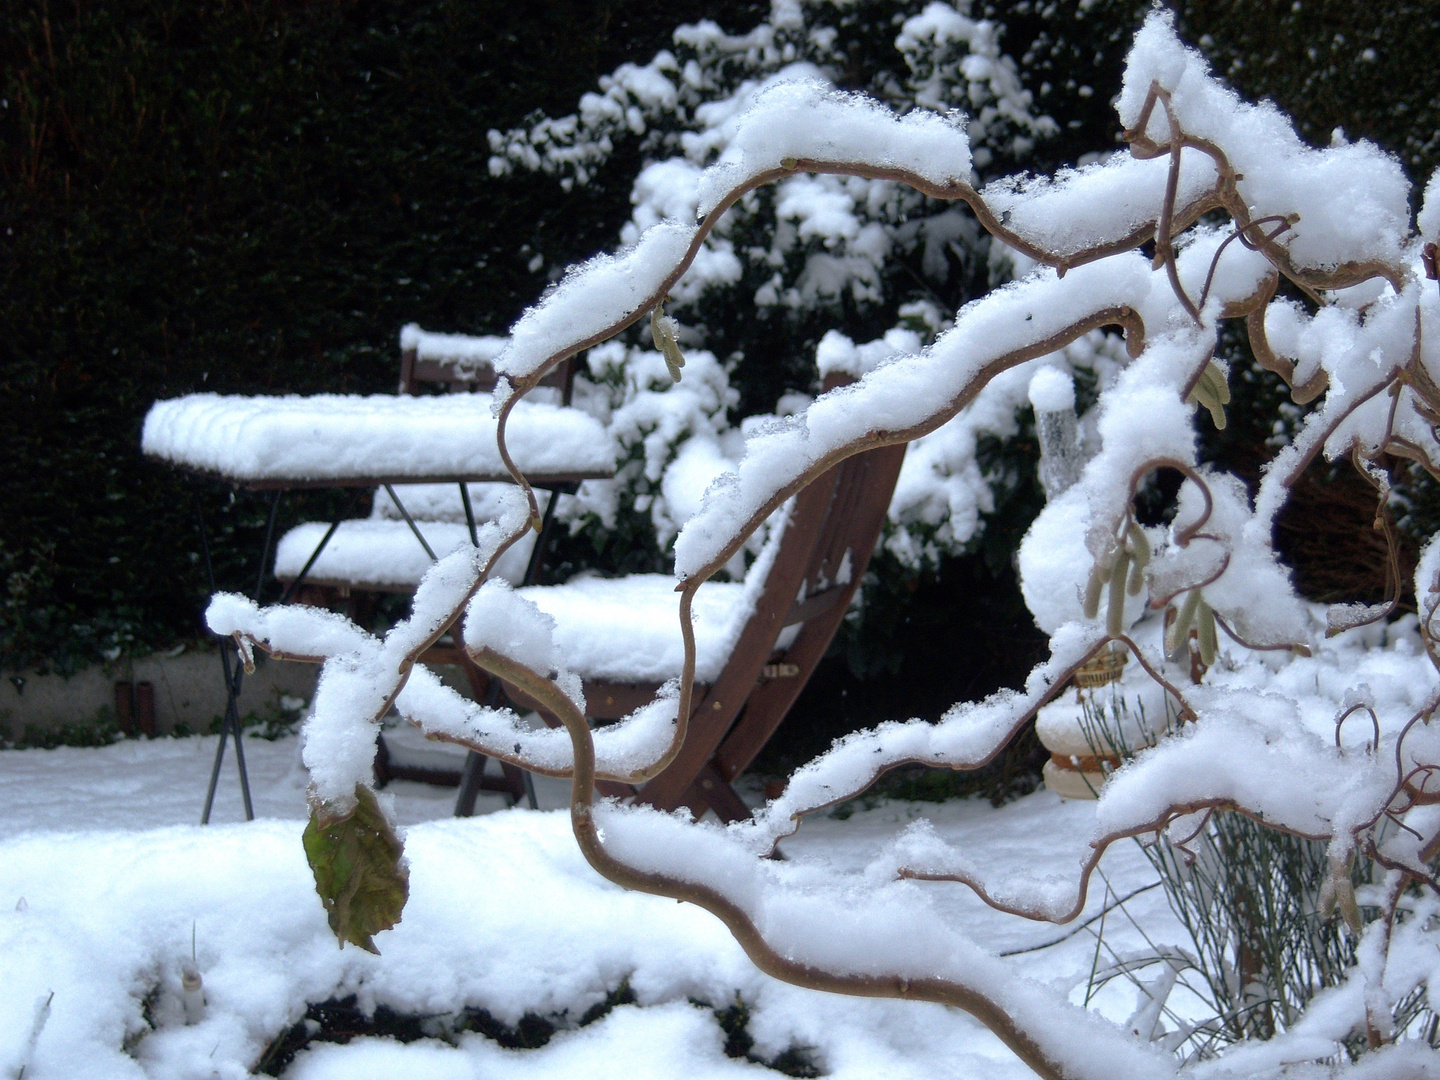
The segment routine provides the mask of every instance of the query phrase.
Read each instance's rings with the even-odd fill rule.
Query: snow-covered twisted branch
[[[663,302],[725,210],[757,186],[802,171],[894,179],[935,198],[965,201],[989,233],[1042,264],[1032,275],[967,306],[929,350],[897,358],[751,441],[737,473],[715,487],[675,544],[684,667],[676,697],[600,736],[588,731],[579,689],[540,622],[499,585],[480,586],[489,562],[475,557],[417,595],[413,626],[378,643],[317,618],[312,632],[330,636],[325,648],[292,649],[275,613],[216,609],[215,624],[288,655],[327,656],[321,699],[340,703],[373,722],[392,701],[428,732],[573,781],[572,819],[585,855],[600,872],[624,885],[696,902],[721,917],[759,965],[779,977],[828,990],[943,1000],[974,1013],[1043,1076],[1163,1076],[1172,1065],[1073,1009],[1058,994],[1013,980],[997,960],[934,921],[913,879],[962,880],[997,909],[1062,922],[1079,912],[1094,865],[1112,842],[1223,808],[1307,838],[1330,840],[1336,859],[1361,844],[1415,877],[1440,825],[1418,821],[1440,750],[1428,721],[1436,696],[1363,757],[1306,735],[1290,703],[1253,693],[1167,681],[1161,658],[1127,630],[1125,565],[1146,558],[1157,598],[1185,594],[1237,639],[1264,648],[1301,647],[1309,633],[1303,610],[1270,548],[1271,526],[1293,480],[1318,451],[1368,464],[1398,447],[1434,466],[1435,362],[1420,331],[1440,313],[1440,300],[1418,290],[1402,176],[1371,147],[1306,150],[1274,110],[1247,109],[1218,87],[1159,15],[1139,35],[1119,104],[1132,152],[1051,180],[1002,182],[974,190],[964,133],[925,113],[899,120],[864,102],[805,84],[780,84],[758,98],[723,159],[700,177],[699,222],[662,221],[624,255],[587,263],[521,319],[497,365],[512,387],[499,404],[500,452],[525,497],[492,541],[501,550],[538,518],[535,496],[504,445],[513,404],[555,364],[627,328]],[[1050,658],[1033,670],[1023,689],[954,708],[938,723],[891,724],[847,738],[794,775],[784,794],[750,820],[720,831],[654,812],[593,804],[596,777],[640,778],[662,770],[685,740],[696,666],[691,606],[697,590],[784,501],[845,457],[926,434],[957,413],[997,374],[1106,324],[1124,327],[1132,362],[1102,394],[1099,450],[1076,485],[1049,506],[1030,536],[1066,537],[1071,563],[1110,567],[1110,611],[1100,627],[1056,588]],[[1097,652],[1117,644],[1130,651],[1193,721],[1112,779],[1098,805],[1097,832],[1074,889],[985,881],[960,853],[921,830],[908,833],[889,853],[891,875],[857,910],[853,890],[801,887],[786,868],[763,858],[803,815],[856,794],[886,769],[907,762],[966,769],[986,762]],[[1266,472],[1255,507],[1240,484],[1197,463],[1189,399],[1225,376],[1212,360],[1218,319],[1246,317],[1263,360],[1302,395],[1326,396]],[[469,605],[465,639],[477,663],[547,706],[564,723],[568,747],[438,696],[413,659]],[[1136,484],[1160,466],[1184,473],[1175,526],[1147,534],[1133,516]],[[335,738],[316,757],[316,801],[340,807],[363,775]],[[1413,851],[1376,848],[1371,828],[1387,814],[1418,834]],[[1282,275],[1321,307],[1315,315],[1273,296]],[[933,930],[942,947],[919,954],[892,927]],[[1213,208],[1230,215],[1232,232],[1195,225]],[[1331,619],[1336,627],[1379,616],[1369,610]],[[848,932],[814,937],[843,917]],[[1153,261],[1135,250],[1153,238]],[[1439,553],[1421,571],[1440,575]]]
[[[1344,447],[1370,461],[1397,443],[1402,381],[1422,416],[1437,404],[1416,331],[1368,379],[1336,385],[1335,368],[1311,348],[1284,360],[1265,336],[1268,310],[1281,275],[1314,300],[1381,278],[1391,291],[1354,309],[1355,351],[1406,321],[1418,330],[1422,316],[1400,232],[1334,219],[1335,198],[1296,198],[1284,188],[1256,197],[1288,165],[1323,179],[1329,162],[1292,151],[1267,167],[1231,128],[1274,125],[1223,100],[1157,17],[1140,36],[1122,104],[1132,155],[1102,169],[1117,204],[1140,202],[1158,175],[1141,163],[1168,157],[1154,213],[1111,216],[1077,245],[1045,228],[1056,208],[1093,195],[1100,169],[1076,171],[1052,183],[994,185],[984,193],[890,164],[782,151],[779,164],[759,158],[722,197],[700,200],[706,215],[697,228],[666,222],[624,258],[585,267],[518,325],[552,348],[517,347],[508,367],[521,394],[552,365],[626,327],[663,301],[721,212],[750,189],[798,170],[887,177],[936,197],[964,200],[991,234],[1052,268],[966,307],[936,344],[817,400],[797,422],[752,440],[736,477],[713,491],[677,540],[678,604],[686,654],[675,735],[662,762],[683,742],[694,670],[689,601],[779,504],[847,456],[923,435],[954,415],[999,371],[1051,350],[1096,325],[1122,325],[1134,360],[1111,395],[1103,448],[1081,484],[1100,546],[1125,543],[1137,483],[1157,467],[1179,468],[1204,508],[1182,517],[1168,539],[1168,595],[1224,589],[1242,553],[1253,577],[1255,553],[1268,554],[1268,528],[1290,485],[1322,445],[1333,457],[1348,423],[1388,387],[1392,405],[1378,433],[1353,426]],[[1308,805],[1267,796],[1243,766],[1275,738],[1246,696],[1176,686],[1129,635],[1071,625],[1054,633],[1051,659],[1033,672],[1025,690],[953,710],[940,725],[898,724],[850,737],[795,775],[782,797],[726,834],[730,848],[762,856],[807,813],[853,796],[888,768],[907,761],[969,769],[986,761],[1096,652],[1117,641],[1174,697],[1198,734],[1165,743],[1113,782],[1101,804],[1101,824],[1072,897],[998,893],[940,844],[916,842],[896,849],[901,877],[965,881],[997,909],[1062,922],[1081,910],[1090,873],[1110,843],[1218,809],[1234,810],[1298,835],[1353,846],[1394,805],[1436,748],[1403,746],[1435,708],[1428,701],[1394,742],[1395,769],[1377,752],[1360,768],[1341,749],[1329,756],[1293,737],[1285,743],[1291,775],[1306,776],[1315,796]],[[1330,392],[1285,459],[1269,470],[1257,509],[1226,488],[1224,521],[1204,529],[1221,492],[1197,465],[1184,402],[1207,377],[1218,319],[1246,317],[1263,363],[1280,373],[1301,398]],[[745,874],[706,893],[686,859],[667,860],[636,838],[647,828],[669,828],[638,812],[606,811],[609,837],[603,844],[588,810],[575,827],[588,857],[604,874],[633,887],[694,900],[720,915],[763,966],[775,960],[756,919],[752,883]],[[1261,648],[1305,648],[1293,625],[1251,619],[1245,605],[1217,599],[1214,619],[1237,641]],[[1209,209],[1224,209],[1235,224],[1230,236],[1196,229],[1183,247],[1177,237]],[[1219,559],[1188,572],[1181,556],[1194,540],[1218,547]],[[633,280],[620,305],[598,283],[609,275]],[[570,717],[578,764],[592,735]],[[1133,249],[1154,238],[1155,262],[1147,269]],[[781,976],[821,986],[810,969]],[[1088,1071],[1074,1062],[1050,1064],[1062,1074]],[[1136,76],[1149,76],[1142,100],[1134,101]],[[644,266],[667,247],[678,259]],[[1168,130],[1151,132],[1158,103]],[[590,797],[577,781],[575,814]],[[1386,210],[1384,189],[1365,208]],[[1188,327],[1170,317],[1177,304],[1188,315]],[[1255,163],[1232,164],[1237,147]],[[482,666],[496,666],[483,649],[474,654]]]
[[[1013,209],[995,210],[962,178],[970,170],[966,135],[938,116],[921,113],[898,119],[860,98],[832,93],[816,83],[780,84],[759,97],[731,143],[741,162],[722,161],[700,177],[702,220],[696,226],[672,219],[652,227],[630,251],[619,257],[600,257],[568,275],[555,292],[521,318],[495,367],[510,379],[513,390],[500,404],[498,434],[502,458],[530,501],[532,520],[538,519],[538,504],[527,479],[514,464],[505,443],[506,421],[516,402],[557,364],[631,326],[660,304],[687,269],[723,213],[750,190],[801,171],[896,180],[937,199],[965,201],[998,237],[1060,271],[1082,267],[1143,241],[1155,232],[1156,216],[1123,222],[1124,235],[1054,253],[1002,221]],[[685,576],[679,598],[680,625],[686,652],[674,738],[656,765],[663,769],[683,742],[689,717],[694,671],[694,643],[689,611],[697,588],[731,558],[755,528],[796,491],[843,458],[873,447],[907,442],[938,427],[966,405],[995,374],[1030,359],[1048,354],[1099,326],[1122,325],[1134,354],[1143,348],[1143,319],[1131,305],[1101,304],[1066,321],[1052,317],[1035,322],[1036,333],[1020,336],[959,386],[941,409],[917,414],[909,424],[867,433],[862,442],[830,452],[757,511],[726,553]],[[1211,205],[1197,180],[1185,216],[1188,223]],[[1152,184],[1154,169],[1129,172],[1130,185]],[[992,322],[1026,314],[992,310],[981,317]],[[1054,197],[1046,191],[1028,201],[1029,209]],[[1084,285],[1072,274],[1069,287],[1078,291]],[[1006,190],[999,195],[1019,207]]]

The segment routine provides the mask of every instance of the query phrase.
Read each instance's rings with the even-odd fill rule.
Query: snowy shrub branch
[[[903,116],[814,80],[771,80],[732,121],[719,159],[691,175],[689,197],[621,252],[579,266],[519,321],[496,364],[512,388],[498,410],[501,456],[510,411],[551,367],[643,320],[676,291],[732,209],[763,188],[814,176],[901,184],[928,198],[966,205],[983,230],[1036,263],[1025,276],[965,306],[928,348],[900,340],[858,380],[751,434],[737,467],[716,480],[674,541],[684,672],[675,693],[598,734],[586,725],[582,690],[538,612],[501,584],[483,582],[489,562],[539,517],[534,492],[510,463],[521,496],[474,553],[450,556],[422,584],[411,619],[379,641],[331,616],[213,602],[211,627],[285,655],[326,659],[306,746],[316,815],[343,819],[367,779],[374,726],[391,702],[426,731],[539,771],[573,775],[572,826],[591,865],[619,884],[696,903],[721,917],[758,966],[779,978],[830,991],[948,1002],[975,1015],[1041,1076],[1074,1078],[1174,1076],[1176,1059],[1073,1004],[1058,990],[1022,980],[929,906],[922,881],[963,882],[991,906],[1019,917],[1064,922],[1081,912],[1098,859],[1120,838],[1148,835],[1183,850],[1212,813],[1232,813],[1329,846],[1328,910],[1357,911],[1346,867],[1359,851],[1387,869],[1374,920],[1360,927],[1359,966],[1331,998],[1261,1048],[1241,1046],[1203,1065],[1206,1076],[1247,1076],[1333,1055],[1354,1030],[1364,1032],[1378,1076],[1436,1069],[1435,1052],[1389,1022],[1395,1003],[1428,980],[1429,967],[1405,959],[1434,944],[1428,922],[1401,918],[1401,899],[1417,886],[1440,890],[1431,866],[1440,849],[1440,730],[1431,724],[1440,682],[1413,688],[1407,705],[1350,688],[1321,717],[1298,689],[1322,640],[1272,546],[1275,519],[1295,481],[1316,456],[1350,460],[1377,489],[1377,519],[1384,520],[1388,455],[1407,457],[1440,474],[1440,352],[1433,343],[1440,293],[1426,275],[1421,242],[1440,233],[1440,181],[1431,181],[1415,228],[1398,164],[1367,143],[1311,150],[1272,107],[1242,104],[1177,40],[1168,15],[1152,15],[1135,40],[1118,106],[1129,150],[1050,178],[1003,178],[976,189],[967,130],[949,117],[918,109]],[[1016,367],[1072,346],[1103,326],[1123,329],[1127,353],[1100,391],[1079,479],[1054,494],[1018,552],[1027,602],[1052,646],[1021,689],[954,706],[937,722],[892,723],[845,738],[802,769],[753,819],[722,828],[594,798],[596,777],[635,780],[662,770],[686,740],[696,661],[690,609],[699,586],[729,564],[773,512],[836,462],[873,448],[921,439],[953,420]],[[1176,727],[1110,779],[1097,802],[1095,831],[1066,875],[991,879],[921,822],[904,831],[858,877],[767,858],[805,815],[850,798],[901,763],[970,770],[990,760],[1089,663],[1132,656],[1176,714]],[[1232,388],[1214,353],[1221,323],[1244,318],[1257,356],[1313,408],[1267,466],[1256,492],[1197,458],[1197,424],[1222,423]],[[567,732],[522,739],[518,719],[460,701],[413,661],[465,609],[464,643],[478,664],[548,707]],[[1440,545],[1430,543],[1415,578],[1420,635],[1432,657],[1440,584]],[[1232,642],[1297,669],[1296,681],[1218,680]],[[1168,521],[1140,520],[1136,492],[1159,469],[1183,478]],[[1330,607],[1323,633],[1352,636],[1395,610],[1399,580],[1387,604]],[[1373,721],[1373,736],[1359,746],[1344,724],[1358,713]]]

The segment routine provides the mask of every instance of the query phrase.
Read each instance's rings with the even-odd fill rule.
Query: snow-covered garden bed
[[[386,793],[406,831],[412,895],[401,925],[377,938],[381,956],[335,945],[299,841],[308,811],[296,771],[296,740],[246,740],[258,820],[248,824],[194,825],[215,740],[209,737],[0,753],[0,972],[6,1004],[0,1011],[0,1067],[34,1080],[77,1077],[170,1079],[250,1076],[269,1046],[303,1017],[309,1004],[355,996],[359,1008],[434,1019],[436,1038],[404,1043],[378,1036],[303,1048],[283,1075],[299,1078],[576,1078],[609,1074],[658,1080],[780,1075],[762,1064],[725,1056],[726,1035],[714,1013],[744,1002],[754,1058],[810,1061],[828,1076],[854,1078],[1024,1077],[1026,1069],[978,1023],[942,1005],[847,998],[789,986],[758,973],[718,920],[695,907],[624,891],[588,868],[562,811],[567,785],[539,778],[542,811],[507,810],[465,820],[448,818],[454,791],[397,781]],[[1067,803],[1043,791],[997,811],[981,800],[936,805],[886,802],[842,820],[818,817],[784,846],[791,859],[827,864],[860,880],[875,842],[924,812],[943,835],[987,851],[997,873],[1072,858],[1091,827],[1094,804]],[[1015,958],[1022,969],[1046,981],[1083,985],[1096,943],[1090,932],[1009,921],[958,885],[915,886],[1001,951],[1064,942]],[[444,1025],[467,1007],[513,1029],[528,1012],[557,1026],[546,1045],[511,1050],[479,1033],[447,1034]],[[1155,879],[1137,848],[1123,848],[1106,861],[1108,878],[1122,894]],[[192,957],[207,1001],[202,1019],[186,1024],[181,969]],[[1152,927],[1169,923],[1161,893],[1152,889],[1126,904]],[[239,819],[234,774],[226,774],[217,803],[217,821]],[[635,998],[582,1028],[577,1021],[624,985]],[[1133,994],[1120,993],[1113,1004],[1121,1020],[1133,1009]],[[1112,940],[1122,950],[1142,943],[1129,927]]]
[[[541,810],[505,810],[500,796],[482,796],[482,817],[452,819],[453,789],[396,781],[380,796],[403,829],[410,869],[410,898],[399,926],[376,937],[380,955],[335,945],[299,838],[309,813],[296,738],[245,740],[257,822],[196,826],[215,737],[120,742],[106,748],[0,751],[0,972],[7,1006],[0,1010],[0,1066],[32,1079],[241,1077],[288,1059],[280,1075],[298,1078],[576,1078],[612,1072],[634,1078],[774,1076],[770,1063],[808,1065],[840,1078],[1024,1077],[1029,1072],[992,1034],[964,1013],[934,1003],[850,998],[787,985],[758,972],[719,921],[695,906],[623,890],[590,869],[575,843],[567,813],[568,782],[536,777]],[[1044,790],[997,809],[978,799],[939,804],[861,800],[838,814],[813,816],[781,848],[798,872],[848,879],[858,894],[884,874],[892,845],[927,818],[934,837],[971,854],[974,871],[989,881],[1022,880],[1044,866],[1073,886],[1097,828],[1097,803],[1062,800]],[[1094,968],[1163,948],[1193,952],[1195,944],[1170,910],[1152,864],[1135,843],[1110,848],[1081,916],[1068,927],[1015,919],[983,903],[962,884],[910,882],[909,899],[1006,956],[1014,971],[1083,1003]],[[1268,688],[1303,700],[1309,724],[1321,735],[1338,699],[1365,693],[1385,718],[1406,712],[1437,683],[1412,618],[1385,629],[1363,627],[1322,643],[1314,657],[1257,658],[1229,645],[1214,669],[1219,686]],[[353,998],[359,1013],[407,1021],[410,1041],[365,1033],[343,1045],[303,1021],[311,1006]],[[1092,1009],[1123,1023],[1147,1004],[1139,984],[1120,977],[1090,997]],[[503,1041],[526,1024],[545,1033],[531,1049],[507,1046],[467,1023],[483,1010]],[[217,797],[215,820],[236,823],[242,814],[233,766],[227,766]],[[204,1012],[186,1014],[181,975],[189,962],[203,979]],[[1196,1000],[1177,992],[1166,1007],[1189,1019],[1204,1019]],[[1354,1008],[1358,986],[1332,997],[1332,1016]],[[1369,728],[1357,723],[1345,743],[1364,744]],[[388,736],[402,746],[417,737],[404,726]],[[730,1042],[723,1020],[754,1043]]]

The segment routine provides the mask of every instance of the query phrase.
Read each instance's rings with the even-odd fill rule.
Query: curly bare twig
[[[1182,839],[1173,841],[1173,846],[1184,852],[1193,859],[1193,854],[1189,850],[1188,845],[1198,838],[1202,832],[1212,819],[1215,811],[1206,809],[1201,816],[1199,821],[1194,829]]]
[[[1231,639],[1244,648],[1251,651],[1288,651],[1300,656],[1309,657],[1311,653],[1309,646],[1301,642],[1270,644],[1261,644],[1250,641],[1241,635],[1218,613],[1211,612],[1217,623]]]
[[[1292,228],[1294,223],[1290,217],[1279,215],[1271,215],[1253,220],[1246,226],[1237,225],[1222,243],[1218,247],[1213,257],[1202,289],[1198,307],[1204,309],[1221,256],[1230,243],[1237,239],[1250,250],[1259,250],[1259,246],[1247,238],[1246,230],[1265,223],[1275,222],[1279,223],[1273,231],[1264,235],[1266,239],[1272,240]],[[1234,314],[1226,317],[1236,317]]]
[[[1182,153],[1182,142],[1179,122],[1174,113],[1169,93],[1158,86],[1154,89],[1164,108],[1171,132],[1170,159],[1166,188],[1159,222],[1156,232],[1155,260],[1165,268],[1171,287],[1180,303],[1198,326],[1203,325],[1199,310],[1188,295],[1180,281],[1174,253],[1172,225],[1174,206],[1178,191]]]
[[[1379,719],[1373,708],[1369,704],[1359,703],[1351,706],[1344,710],[1337,718],[1335,722],[1335,744],[1338,749],[1343,749],[1341,738],[1342,729],[1347,719],[1358,712],[1363,711],[1369,715],[1373,726],[1373,741],[1367,745],[1367,753],[1375,753],[1378,749],[1381,736]]]
[[[1149,459],[1136,468],[1131,475],[1128,486],[1128,502],[1132,506],[1140,484],[1150,473],[1163,468],[1170,468],[1176,470],[1195,483],[1204,500],[1204,509],[1196,519],[1182,528],[1176,535],[1176,543],[1180,546],[1187,546],[1200,532],[1208,521],[1213,511],[1213,500],[1208,486],[1202,474],[1193,466],[1179,459],[1167,455]]]

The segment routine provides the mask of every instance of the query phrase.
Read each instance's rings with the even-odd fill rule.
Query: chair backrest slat
[[[850,552],[850,580],[816,596],[827,601],[807,617],[793,641],[781,656],[770,658],[773,666],[795,671],[792,677],[773,679],[756,688],[743,713],[717,749],[711,761],[720,779],[727,783],[744,771],[774,734],[826,652],[862,580],[884,524],[906,448],[904,444],[872,450],[848,459],[841,467],[853,466],[842,490],[838,490],[833,505],[849,504],[851,509],[843,515],[831,515],[839,519],[831,537],[837,547]],[[851,491],[859,494],[853,501],[846,497]]]
[[[493,389],[498,377],[490,364],[471,360],[428,358],[420,358],[414,348],[402,349],[399,388],[399,394],[415,395],[428,386],[444,385],[449,392],[487,392]],[[553,368],[538,385],[561,388],[563,404],[569,404],[575,366],[573,358]]]
[[[821,659],[864,573],[883,523],[905,449],[904,445],[877,449],[850,457],[815,480],[798,495],[765,588],[721,675],[696,704],[684,746],[669,767],[641,789],[640,800],[670,810],[694,795],[690,788],[723,744],[734,747],[730,758],[744,762],[724,779],[732,779],[766,743]],[[777,665],[774,651],[780,630],[801,620],[803,625]],[[761,682],[766,666],[786,676]],[[847,551],[849,576],[840,582]],[[843,380],[830,379],[826,390]],[[798,600],[804,583],[806,600]]]
[[[850,552],[852,564],[857,522],[855,516],[864,494],[871,462],[865,454],[846,459],[839,467],[835,495],[828,510],[806,577],[806,595],[822,592],[848,582],[853,576],[853,566],[846,567],[846,555]]]

